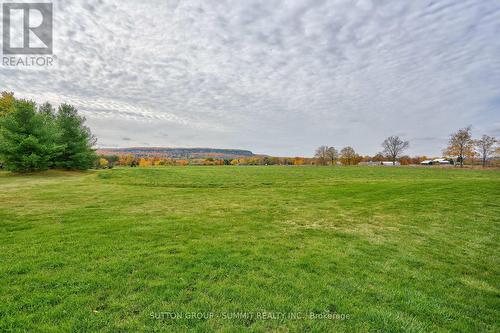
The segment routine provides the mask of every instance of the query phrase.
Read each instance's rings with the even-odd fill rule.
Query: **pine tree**
[[[56,113],[52,105],[48,102],[46,102],[38,107],[38,112],[43,115],[47,116],[53,119],[55,119]]]
[[[46,170],[51,166],[51,162],[61,149],[61,146],[56,143],[58,135],[54,122],[49,118],[37,112],[35,103],[31,101],[15,99],[13,103],[14,109],[3,117],[0,117],[0,155],[7,169],[16,172],[29,172],[42,170]]]
[[[56,167],[68,169],[84,170],[92,168],[97,157],[92,147],[96,141],[89,128],[84,125],[86,119],[79,115],[76,108],[67,104],[62,104],[58,109],[55,121],[60,134],[58,142],[63,148],[61,154],[57,156],[55,163]]]

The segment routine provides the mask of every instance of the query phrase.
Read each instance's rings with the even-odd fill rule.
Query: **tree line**
[[[139,167],[170,166],[215,166],[246,165],[250,166],[257,165],[315,165],[315,158],[293,157],[276,157],[260,155],[230,159],[224,158],[215,158],[211,157],[205,158],[172,158],[155,156],[145,157],[137,157],[132,154],[123,154],[119,155],[99,155],[98,168],[112,168],[116,166]]]
[[[417,164],[428,158],[426,156],[414,158],[407,156],[402,156],[403,152],[409,148],[409,142],[402,139],[398,136],[390,136],[381,143],[383,151],[377,154],[372,158],[368,156],[363,157],[357,154],[352,147],[348,147],[342,148],[339,153],[336,148],[328,146],[321,146],[316,149],[315,154],[316,164],[323,165],[333,165],[340,163],[343,165],[355,165],[361,162],[375,162],[390,161],[394,165],[398,162],[403,165],[412,164]],[[448,145],[443,151],[443,155],[447,157],[451,163],[455,163],[463,167],[466,160],[473,162],[473,161],[479,158],[483,167],[486,167],[492,157],[500,157],[500,147],[498,146],[499,140],[494,137],[487,135],[483,135],[478,139],[473,139],[471,132],[471,126],[460,129],[456,132],[451,134],[449,138]]]
[[[259,155],[251,157],[244,157],[232,159],[212,158],[172,158],[156,156],[142,157],[138,157],[132,154],[121,154],[119,155],[100,155],[96,167],[104,169],[113,168],[116,166],[133,167],[150,167],[173,166],[252,166],[260,165],[262,166],[269,165],[294,166],[313,165],[333,165],[330,163],[322,163],[318,158],[294,157],[276,157]],[[389,159],[380,153],[372,156],[367,155],[362,156],[355,153],[355,159],[348,156],[335,160],[334,164],[351,165],[356,165],[360,163],[377,162],[387,161]],[[410,165],[419,164],[423,161],[431,159],[426,156],[411,156],[404,155],[398,158],[398,162],[402,165]]]
[[[493,136],[483,135],[478,139],[473,139],[471,132],[471,126],[468,126],[459,130],[451,135],[450,136],[448,147],[445,148],[443,152],[446,155],[455,157],[460,166],[463,167],[465,161],[479,158],[483,167],[485,167],[492,156],[500,157],[500,147],[498,146],[499,140]]]
[[[339,153],[334,147],[325,146],[321,146],[315,150],[315,157],[318,165],[335,165],[338,161],[343,165],[356,165],[363,161],[368,162],[368,161],[373,161],[373,159],[369,157],[363,157],[356,153],[352,147],[349,146],[342,148]],[[397,136],[389,136],[382,144],[384,151],[378,154],[374,157],[376,161],[381,161],[389,159],[394,164],[405,150],[409,147],[409,142],[403,140]]]
[[[15,98],[13,93],[7,92],[2,92],[0,98],[0,163],[2,167],[15,172],[30,172],[46,170],[52,168],[72,170],[86,170],[94,167],[97,156],[93,148],[97,140],[92,134],[89,128],[85,126],[85,118],[79,115],[77,109],[69,104],[61,104],[56,110],[49,102],[39,105],[30,100]]]
[[[231,159],[213,158],[168,158],[156,156],[138,157],[132,154],[110,155],[102,155],[99,160],[98,167],[103,168],[111,168],[115,166],[144,167],[164,166],[213,165],[238,165],[242,166],[249,165],[338,165],[357,165],[361,163],[372,163],[391,162],[393,165],[397,163],[401,165],[414,165],[433,158],[425,156],[414,156],[402,155],[409,147],[409,142],[402,139],[398,136],[390,136],[382,142],[382,151],[372,156],[357,154],[353,147],[347,146],[339,150],[329,146],[322,146],[316,149],[314,158],[296,157],[277,157],[261,155]],[[442,152],[451,163],[463,166],[464,161],[474,162],[479,158],[483,166],[487,166],[493,156],[500,156],[496,138],[484,135],[480,139],[472,140],[471,129],[468,127],[450,135],[448,146]]]

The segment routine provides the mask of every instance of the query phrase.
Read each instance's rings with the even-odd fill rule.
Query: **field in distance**
[[[0,171],[0,331],[93,331],[236,332],[240,331],[341,332],[445,332],[449,331],[500,332],[500,172],[495,170],[353,167],[164,167],[115,169],[80,173],[53,171],[23,177]]]

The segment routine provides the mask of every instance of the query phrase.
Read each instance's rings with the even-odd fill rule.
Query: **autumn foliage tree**
[[[14,94],[11,92],[7,92],[5,91],[1,93],[0,100],[0,117],[5,116],[9,113],[13,112],[15,110],[14,105],[14,99],[15,101]]]
[[[99,158],[98,163],[98,167],[104,169],[108,167],[109,165],[109,161],[107,159],[103,158]]]
[[[132,166],[137,164],[135,156],[131,154],[127,154],[125,155],[120,155],[119,157],[118,164],[124,166]]]
[[[303,158],[299,157],[295,157],[293,163],[295,165],[302,165],[306,164],[306,160]]]
[[[474,142],[471,135],[471,126],[469,126],[459,130],[451,135],[448,143],[448,147],[444,150],[444,154],[450,156],[456,156],[459,163],[462,168],[465,160],[463,159],[474,155]]]
[[[385,160],[385,157],[383,153],[377,153],[377,154],[373,156],[372,161],[379,162],[381,162]]]
[[[340,160],[343,165],[354,165],[358,164],[361,159],[361,158],[355,151],[352,147],[348,146],[343,148],[340,153]]]

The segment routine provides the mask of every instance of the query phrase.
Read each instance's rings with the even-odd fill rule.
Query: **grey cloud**
[[[399,133],[412,140],[411,153],[432,155],[440,152],[449,132],[472,123],[475,134],[498,134],[500,91],[500,2],[492,0],[473,0],[401,1],[397,0],[265,1],[210,2],[202,1],[74,1],[55,2],[54,43],[57,65],[48,69],[0,68],[0,87],[39,101],[49,100],[54,103],[69,102],[80,108],[99,139],[99,145],[123,145],[210,146],[243,148],[276,155],[311,155],[316,146],[326,144],[338,146],[351,145],[362,153],[376,153],[385,137]],[[430,141],[422,138],[445,138]]]

